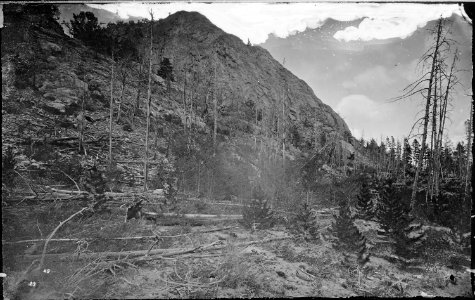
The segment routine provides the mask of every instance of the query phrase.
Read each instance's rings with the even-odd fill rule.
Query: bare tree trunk
[[[146,121],[147,119],[146,131],[145,150],[144,173],[144,190],[147,191],[148,173],[148,141],[149,137],[150,119],[151,92],[151,81],[152,67],[153,45],[153,14],[150,10],[151,19],[150,34],[150,45],[149,68],[148,80],[147,103],[147,114]]]
[[[115,122],[119,122],[121,113],[121,105],[123,101],[123,97],[125,88],[126,77],[124,76],[122,79],[122,83],[121,94],[119,102],[118,107],[117,121]]]
[[[217,62],[215,60],[213,68],[213,88],[212,92],[213,102],[213,116],[214,120],[213,125],[213,156],[217,155],[216,154],[216,147],[217,127],[217,99],[216,95],[217,91],[216,76],[216,66]]]
[[[428,189],[431,199],[434,195],[434,187],[437,174],[436,168],[437,146],[436,140],[437,136],[437,103],[438,99],[437,94],[438,80],[437,76],[441,72],[440,67],[439,63],[435,70],[434,79],[434,96],[433,100],[432,123],[431,139],[430,164],[431,172],[428,173],[432,175],[430,179],[430,188]]]
[[[78,124],[80,128],[79,149],[79,153],[80,153],[83,147],[84,126],[84,104],[86,96],[86,91],[85,89],[82,98],[81,107],[81,111],[78,119]],[[85,151],[84,152],[85,154]]]
[[[437,163],[438,173],[439,175],[436,182],[435,188],[435,192],[437,195],[439,188],[439,177],[442,172],[440,159],[441,155],[442,142],[444,130],[446,118],[448,102],[448,98],[453,78],[453,74],[455,66],[457,59],[457,51],[455,51],[455,54],[451,68],[447,81],[447,86],[445,92],[444,97],[441,102],[440,113],[439,125],[438,140],[438,147],[439,151]],[[439,87],[442,85],[440,83]]]
[[[286,91],[284,91],[284,93],[282,101],[282,167],[285,168],[285,99]]]
[[[142,81],[142,70],[144,59],[145,58],[142,58],[142,62],[140,63],[139,72],[139,77],[137,85],[137,94],[134,111],[133,116],[135,117],[136,113],[137,114],[140,107],[140,99],[141,89],[140,89]]]
[[[111,73],[111,77],[110,96],[110,108],[109,137],[109,166],[112,166],[112,129],[113,109],[113,91],[114,71],[114,55],[112,51],[112,58]]]
[[[258,126],[258,112],[257,103],[255,103],[255,123],[254,140],[254,148],[257,149],[257,142]]]
[[[411,210],[413,211],[415,207],[416,195],[418,183],[424,155],[426,149],[427,131],[429,119],[429,111],[431,103],[432,89],[432,84],[434,77],[435,68],[440,44],[439,44],[442,28],[442,19],[439,20],[437,35],[437,39],[434,52],[429,80],[428,92],[427,95],[425,111],[423,129],[422,146],[420,151],[414,180],[412,193],[411,198]]]
[[[213,94],[213,115],[214,119],[213,128],[213,156],[215,156],[216,152],[216,146],[217,128],[217,102],[216,91],[214,91]]]
[[[472,128],[473,108],[473,104],[472,102],[470,113],[470,115],[468,127],[468,132],[467,155],[466,164],[465,185],[465,195],[469,195],[469,183],[468,183],[470,175],[470,158],[472,153],[471,149],[472,135]]]
[[[201,172],[200,167],[201,163],[199,160],[198,165],[198,171],[197,186],[197,192],[199,198],[200,192],[200,170]]]

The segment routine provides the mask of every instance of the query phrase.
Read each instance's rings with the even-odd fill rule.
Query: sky
[[[469,118],[470,97],[465,95],[471,94],[471,45],[472,27],[461,18],[462,10],[455,4],[370,3],[302,3],[280,4],[252,3],[192,3],[174,2],[163,4],[145,4],[128,2],[120,4],[88,5],[92,7],[104,9],[117,14],[122,18],[133,17],[149,18],[151,8],[155,18],[163,18],[179,10],[197,11],[226,32],[236,35],[246,43],[249,39],[251,43],[265,48],[280,62],[294,74],[308,83],[318,97],[343,117],[355,137],[374,138],[379,141],[389,135],[401,139],[408,135],[419,111],[424,107],[421,96],[391,104],[388,99],[401,95],[403,88],[417,78],[422,70],[417,68],[418,60],[430,44],[430,35],[428,30],[440,16],[452,20],[451,30],[458,46],[460,58],[459,67],[470,71],[458,73],[461,84],[454,94],[448,127],[449,138],[454,142],[465,140],[464,121]]]

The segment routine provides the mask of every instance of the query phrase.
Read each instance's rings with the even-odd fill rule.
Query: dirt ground
[[[40,272],[33,278],[31,274],[21,277],[33,259],[41,257],[42,244],[35,249],[34,243],[13,244],[4,254],[4,258],[16,260],[8,270],[4,285],[4,299],[12,299],[15,287],[21,286],[20,299],[79,298],[229,298],[272,297],[336,297],[359,296],[392,297],[432,296],[453,297],[470,295],[469,257],[456,251],[438,250],[439,255],[429,255],[404,266],[401,262],[393,259],[390,245],[380,242],[376,237],[377,223],[358,220],[357,225],[367,238],[371,255],[369,263],[361,271],[353,258],[333,249],[330,228],[332,217],[330,213],[320,217],[321,239],[314,242],[306,242],[291,235],[282,223],[271,230],[259,230],[252,233],[241,227],[236,220],[226,220],[225,214],[216,222],[208,221],[201,224],[196,220],[171,219],[155,223],[145,220],[131,220],[125,224],[120,210],[96,218],[79,219],[64,226],[55,238],[70,238],[76,241],[56,241],[49,244],[44,267],[49,272]],[[116,257],[86,257],[93,252],[120,252],[155,249],[165,249],[158,254]],[[151,238],[124,240],[110,240],[111,238],[140,236],[149,237],[155,235],[162,236],[158,241]],[[59,223],[51,221],[50,227],[40,224],[29,225],[48,231]],[[16,240],[39,237],[16,235]],[[32,281],[38,282],[35,287],[24,286]],[[38,210],[23,208],[33,214],[38,214]],[[60,258],[49,254],[67,253]],[[182,250],[190,250],[189,253],[172,254]],[[449,280],[450,275],[455,276],[456,282]],[[26,283],[18,284],[20,279],[25,279]]]

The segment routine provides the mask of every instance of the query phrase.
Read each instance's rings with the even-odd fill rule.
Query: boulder
[[[66,106],[65,104],[58,101],[49,101],[44,104],[44,109],[49,112],[55,114],[65,114],[66,112]]]
[[[83,81],[76,77],[74,77],[74,86],[79,89],[84,90],[88,90],[89,88],[87,83]]]
[[[52,54],[58,54],[62,52],[62,48],[58,45],[54,43],[45,41],[46,42],[42,42],[41,45],[40,44],[42,50],[50,52]]]
[[[109,106],[109,102],[102,93],[102,92],[98,90],[93,90],[90,95],[91,99],[92,100],[97,103],[97,102],[101,103],[107,107]]]
[[[53,113],[73,114],[76,110],[80,108],[79,99],[77,95],[77,91],[66,87],[62,87],[51,90],[43,95],[44,99],[49,100],[49,102],[45,104],[45,108],[52,110]]]
[[[158,83],[163,86],[165,84],[165,80],[161,77],[157,75],[152,73],[151,76],[152,79],[154,83]]]
[[[88,81],[88,89],[91,91],[98,91],[100,88],[100,82],[94,79],[90,79],[92,80]],[[87,81],[87,77],[86,75],[86,79]]]

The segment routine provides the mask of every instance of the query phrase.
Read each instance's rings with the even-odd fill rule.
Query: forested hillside
[[[33,299],[76,297],[110,298],[133,297],[176,297],[183,298],[224,297],[381,295],[392,296],[419,295],[420,288],[438,284],[432,292],[450,296],[465,294],[467,283],[446,287],[446,275],[425,272],[420,264],[412,272],[425,274],[405,281],[399,270],[414,264],[430,263],[423,257],[435,257],[458,278],[467,264],[470,185],[465,181],[469,168],[462,144],[452,154],[449,145],[443,151],[439,192],[428,194],[427,174],[430,163],[424,162],[414,210],[410,207],[411,189],[414,180],[418,145],[389,140],[379,143],[354,140],[345,122],[315,95],[308,85],[284,68],[263,48],[244,43],[238,38],[224,32],[199,13],[180,11],[164,19],[100,24],[92,12],[75,13],[68,25],[70,38],[58,22],[59,9],[54,5],[3,5],[2,54],[2,213],[5,268],[13,274],[6,284],[6,298]],[[159,289],[146,283],[149,278],[167,286]],[[133,272],[140,273],[136,282],[128,277]],[[391,272],[382,274],[382,264]],[[273,264],[270,270],[263,262]]]

